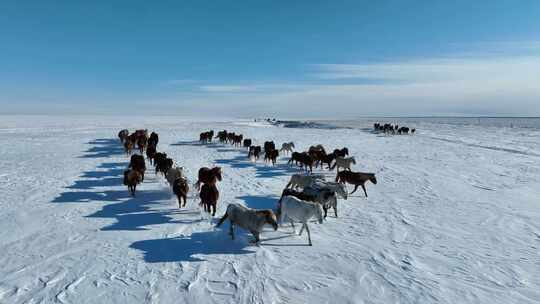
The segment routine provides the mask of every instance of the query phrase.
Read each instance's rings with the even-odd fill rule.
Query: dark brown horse
[[[345,147],[341,149],[335,149],[333,152],[333,153],[335,156],[336,157],[344,157],[349,155],[349,151],[348,148]]]
[[[323,169],[323,165],[326,164],[327,164],[329,170],[331,169],[332,163],[336,158],[335,152],[330,154],[322,154],[318,160],[318,164],[319,162],[321,166],[321,169]]]
[[[248,158],[254,157],[253,158],[256,160],[258,160],[260,156],[261,151],[261,147],[259,146],[251,146],[249,149]]]
[[[293,160],[296,164],[300,163],[301,167],[303,168],[307,171],[309,167],[309,171],[312,172],[314,161],[314,159],[306,152],[298,153],[300,152],[293,152],[291,158],[288,162],[288,164],[292,164]]]
[[[152,145],[156,148],[159,141],[159,137],[157,133],[153,132],[152,132],[148,140],[148,144],[149,146]]]
[[[367,198],[368,197],[367,192],[365,186],[366,181],[370,180],[373,184],[377,184],[377,180],[374,173],[369,173],[355,172],[344,170],[338,172],[336,178],[336,182],[344,183],[348,183],[355,186],[354,190],[349,194],[353,194],[357,190],[359,186],[361,186]]]
[[[217,134],[216,138],[218,138],[220,143],[225,143],[227,141],[228,133],[226,130],[222,130],[224,131],[219,131]]]
[[[124,143],[127,138],[129,135],[129,131],[126,129],[122,129],[124,130],[119,131],[118,136],[121,142]]]
[[[173,191],[176,196],[177,196],[178,200],[179,208],[184,207],[186,206],[187,202],[187,195],[189,191],[189,186],[187,180],[184,178],[178,178],[174,181],[173,186]],[[181,204],[182,198],[184,202],[183,205]]]
[[[200,194],[199,195],[201,200],[201,204],[203,205],[205,211],[209,213],[211,212],[213,217],[214,215],[215,217],[217,202],[219,198],[219,192],[215,184],[206,184],[205,182],[201,188]]]
[[[155,159],[155,173],[161,172],[165,177],[167,172],[174,164],[174,161],[170,158],[166,157],[167,158],[163,158]]]
[[[268,151],[265,154],[265,160],[266,162],[270,161],[274,166],[276,163],[276,161],[279,155],[279,151],[275,149]]]
[[[156,147],[155,145],[149,144],[146,150],[146,154],[148,161],[149,159],[150,164],[153,164],[153,160],[157,152]]]
[[[241,135],[235,135],[233,139],[233,142],[234,146],[241,146],[243,138],[243,135],[239,134]]]
[[[218,181],[222,181],[222,171],[221,167],[214,167],[210,169],[211,168],[205,167],[203,167],[199,169],[197,182],[195,184],[198,190],[201,188],[200,184],[214,184]]]
[[[274,150],[276,149],[275,144],[273,141],[266,141],[264,144],[264,152],[267,153],[269,151]]]
[[[133,169],[137,171],[141,174],[141,181],[144,181],[144,174],[146,170],[146,166],[144,158],[142,155],[134,154],[133,156],[132,154],[130,161],[129,168]]]

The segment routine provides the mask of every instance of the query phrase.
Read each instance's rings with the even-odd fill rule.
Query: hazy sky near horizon
[[[32,1],[0,1],[0,113],[34,114],[41,113],[115,114],[119,113],[150,114],[305,117],[347,117],[377,115],[497,115],[540,116],[540,1],[358,1]]]

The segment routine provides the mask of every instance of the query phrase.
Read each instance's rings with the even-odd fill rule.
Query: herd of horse
[[[374,123],[373,127],[375,132],[382,132],[385,134],[389,134],[393,135],[397,134],[400,135],[405,134],[409,134],[409,132],[413,135],[416,131],[416,129],[414,128],[410,128],[405,126],[401,126],[401,127],[397,124],[393,125],[388,123],[381,124],[383,123]]]
[[[366,182],[378,183],[374,173],[353,172],[351,168],[356,162],[355,158],[349,155],[349,149],[345,147],[328,152],[321,144],[310,146],[306,152],[296,152],[294,142],[284,142],[278,150],[274,141],[265,141],[262,147],[254,144],[254,140],[226,130],[215,132],[211,130],[200,133],[199,140],[201,144],[212,143],[216,138],[220,144],[227,144],[248,149],[248,159],[256,162],[263,152],[265,162],[275,166],[280,154],[292,156],[287,162],[288,166],[295,165],[305,172],[292,175],[274,209],[259,210],[248,208],[238,204],[229,204],[226,212],[217,223],[219,227],[227,218],[230,223],[230,235],[234,239],[234,226],[239,226],[251,232],[257,244],[260,239],[260,234],[264,225],[268,224],[277,229],[278,218],[282,223],[289,222],[295,232],[294,222],[302,223],[300,234],[306,229],[310,246],[312,245],[308,223],[314,216],[320,224],[327,215],[328,210],[333,209],[336,218],[338,217],[337,206],[338,198],[347,199],[348,195],[347,184],[354,186],[353,193],[361,186],[367,198]],[[150,165],[154,166],[156,175],[162,174],[177,197],[179,209],[187,205],[187,197],[190,187],[183,168],[177,165],[165,152],[158,152],[159,135],[153,131],[149,136],[148,130],[139,129],[130,134],[128,129],[119,131],[118,136],[130,161],[128,168],[124,172],[124,183],[131,195],[135,196],[137,185],[144,181],[146,166],[145,155]],[[217,166],[212,168],[200,167],[194,187],[199,193],[200,202],[205,212],[215,216],[219,195],[217,185],[222,179],[222,168]],[[313,174],[313,167],[326,169],[331,171],[335,169],[337,173],[334,181],[327,181],[323,174]],[[133,152],[136,147],[138,153]]]

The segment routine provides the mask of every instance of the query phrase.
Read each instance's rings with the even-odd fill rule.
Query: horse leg
[[[296,232],[294,224],[292,219],[289,219],[292,227],[293,229],[293,233],[296,234]]]
[[[303,223],[301,229],[299,233],[299,235],[302,235],[304,228],[308,225],[305,223]]]
[[[327,206],[323,206],[324,214],[324,218],[328,217],[327,216],[328,207]]]
[[[216,206],[217,204],[216,203],[212,203],[211,207],[212,207],[213,210],[212,215],[213,216],[215,216],[216,210]]]
[[[368,197],[366,189],[364,184],[361,185],[367,199],[367,197]]]
[[[186,207],[187,201],[187,194],[183,194],[182,196],[184,201],[183,207]]]
[[[308,236],[309,246],[312,246],[312,242],[311,240],[309,228],[307,224],[307,222],[305,225]]]
[[[333,207],[335,214],[336,219],[338,217],[337,210],[337,205],[334,205]]]
[[[234,225],[233,221],[230,221],[230,229],[229,233],[231,237],[232,241],[233,240],[235,239],[234,234],[234,229],[233,231]]]
[[[259,233],[260,232],[254,231],[250,231],[254,237],[254,242],[252,243],[258,244],[260,240]]]
[[[355,185],[355,186],[354,190],[349,194],[352,194],[358,189],[359,185]]]

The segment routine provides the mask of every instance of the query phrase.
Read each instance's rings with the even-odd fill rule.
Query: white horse
[[[312,186],[318,188],[326,188],[332,191],[336,192],[337,195],[346,200],[347,200],[348,196],[348,192],[345,184],[340,183],[336,182],[331,182],[322,180],[318,180],[314,182]]]
[[[280,218],[282,222],[288,218],[295,234],[296,232],[293,221],[302,222],[302,227],[299,234],[300,236],[305,228],[307,232],[308,236],[309,245],[312,246],[309,228],[307,223],[312,217],[316,217],[320,225],[323,223],[323,216],[322,212],[321,207],[318,203],[313,203],[301,200],[295,197],[291,196],[284,196],[281,202],[281,213]]]
[[[311,195],[317,198],[317,202],[321,204],[323,208],[324,212],[324,218],[328,217],[327,216],[327,211],[333,207],[336,218],[338,217],[337,210],[337,195],[346,200],[347,200],[348,194],[346,187],[344,184],[333,182],[317,181],[310,186],[303,189],[303,192],[309,195]],[[330,193],[330,195],[327,194]]]
[[[255,239],[255,243],[258,243],[260,240],[259,236],[264,225],[268,224],[273,226],[274,230],[278,229],[277,219],[273,211],[269,209],[263,210],[258,210],[245,207],[239,204],[229,204],[224,215],[217,224],[216,227],[218,227],[228,218],[230,222],[230,234],[232,239],[234,240],[234,232],[233,228],[235,224],[242,228],[251,232]]]
[[[281,147],[280,152],[285,152],[285,154],[288,154],[290,152],[292,153],[295,147],[294,143],[292,142],[288,142],[290,143],[283,143],[282,145],[282,149]]]
[[[287,188],[304,188],[311,185],[314,181],[319,180],[323,180],[324,182],[325,178],[324,175],[309,175],[297,174],[293,174],[290,179],[289,183],[284,187]]]
[[[171,168],[168,170],[167,171],[166,175],[166,179],[170,186],[172,187],[175,181],[176,180],[180,178],[184,178],[183,170],[185,168],[176,166],[176,167]]]
[[[332,170],[337,167],[337,172],[341,168],[345,169],[344,170],[348,169],[350,172],[351,168],[351,164],[356,164],[355,158],[353,157],[337,157],[335,162],[331,169]]]

